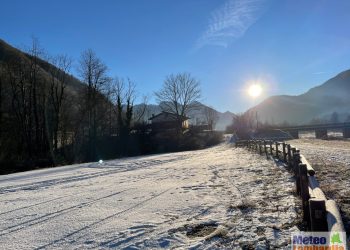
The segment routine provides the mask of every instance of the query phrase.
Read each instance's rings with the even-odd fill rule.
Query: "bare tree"
[[[115,80],[111,79],[110,80],[106,86],[104,93],[108,101],[107,105],[108,107],[108,135],[110,136],[115,133],[115,127],[116,119],[114,119],[115,117],[116,112],[115,105],[115,100],[116,94],[114,81]]]
[[[26,50],[29,56],[29,68],[27,73],[30,86],[30,96],[29,100],[34,122],[34,138],[35,138],[33,146],[35,150],[37,155],[45,155],[47,150],[48,145],[45,114],[47,96],[45,83],[40,74],[40,68],[39,64],[40,58],[44,55],[44,51],[40,44],[39,40],[32,36],[32,42],[31,47]]]
[[[204,114],[206,121],[207,125],[208,123],[209,130],[213,130],[214,129],[217,122],[219,118],[218,112],[211,107],[205,106],[204,109]]]
[[[21,154],[27,154],[28,157],[31,158],[33,153],[32,132],[32,128],[31,107],[30,97],[31,89],[27,79],[27,70],[22,60],[9,60],[6,64],[6,72],[7,80],[10,86],[10,95],[11,109],[9,113],[13,115],[14,124],[18,132],[18,135]]]
[[[123,110],[124,92],[125,86],[124,79],[116,77],[114,80],[114,90],[116,106],[117,126],[117,135],[120,136],[122,132],[122,128],[124,127],[123,114]]]
[[[50,59],[51,64],[56,67],[49,67],[49,72],[51,76],[49,84],[49,102],[51,105],[53,110],[52,119],[52,128],[50,132],[50,142],[53,141],[53,146],[52,146],[54,153],[58,148],[58,133],[60,129],[63,134],[61,123],[62,109],[64,99],[66,95],[65,91],[67,86],[68,79],[68,75],[70,71],[72,60],[68,56],[64,55],[59,55]]]
[[[136,87],[135,83],[133,82],[128,78],[128,83],[127,88],[125,94],[126,103],[126,107],[125,116],[126,116],[125,123],[125,128],[126,130],[125,132],[128,136],[131,126],[131,124],[133,116],[134,103],[136,95],[135,89]]]
[[[234,115],[233,118],[232,125],[228,127],[228,130],[237,134],[238,136],[242,138],[246,138],[250,131],[252,131],[254,128],[254,117],[253,113],[248,111],[248,112],[243,113]]]
[[[124,135],[128,135],[131,127],[132,120],[134,116],[134,103],[136,96],[136,87],[135,83],[128,78],[127,78],[126,82],[123,78],[116,77],[114,80],[114,97],[116,104],[117,122],[118,132],[119,136]]]
[[[89,144],[88,154],[89,160],[94,160],[96,156],[96,152],[97,132],[99,120],[98,119],[98,107],[102,100],[102,92],[106,86],[110,79],[107,75],[107,66],[96,56],[95,52],[90,49],[83,52],[80,59],[79,66],[79,72],[82,80],[87,86],[86,91],[84,97],[84,110],[87,116]]]
[[[6,73],[6,81],[9,87],[8,97],[11,104],[10,114],[13,121],[12,125],[14,130],[17,130],[17,135],[20,139],[18,143],[19,155],[31,160],[36,159],[42,159],[48,157],[48,145],[45,114],[47,95],[45,81],[39,65],[41,59],[38,57],[42,56],[42,50],[37,39],[33,38],[31,47],[26,49],[27,53],[24,57],[10,57],[3,66]]]
[[[134,114],[133,121],[136,123],[144,123],[147,118],[148,118],[147,116],[149,108],[148,107],[148,103],[149,97],[145,95],[145,97],[144,95],[141,102],[138,106],[138,109],[136,110],[134,110]]]
[[[201,96],[200,84],[198,80],[197,80],[188,73],[181,73],[176,75],[172,74],[166,77],[161,90],[155,93],[157,100],[160,104],[163,111],[166,111],[171,113],[176,114],[179,120],[179,125],[180,127],[182,117],[187,115],[189,111],[194,109],[198,107],[198,103],[197,103]]]

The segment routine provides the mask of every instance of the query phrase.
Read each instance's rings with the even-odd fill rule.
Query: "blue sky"
[[[350,0],[215,0],[98,0],[73,1],[63,0],[57,1],[39,0],[33,1],[1,0],[0,38],[17,47],[29,46],[32,36],[37,37],[44,49],[50,54],[66,53],[77,62],[82,51],[91,47],[109,67],[109,73],[113,76],[129,77],[137,83],[139,93],[151,95],[160,88],[166,75],[181,72],[189,72],[201,81],[203,93],[202,101],[222,111],[242,112],[267,96],[279,94],[298,95],[323,82],[340,72],[350,68]],[[253,100],[247,96],[245,89],[253,82],[260,82],[264,87],[264,94],[257,100]]]

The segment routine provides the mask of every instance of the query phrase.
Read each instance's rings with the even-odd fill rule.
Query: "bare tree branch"
[[[155,93],[155,95],[163,111],[166,111],[175,114],[179,117],[187,115],[189,111],[193,110],[198,106],[198,102],[201,96],[200,84],[198,80],[197,80],[188,73],[175,74],[177,75],[172,74],[166,77],[161,90]]]

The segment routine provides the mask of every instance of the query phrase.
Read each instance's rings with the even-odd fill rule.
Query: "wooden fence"
[[[306,223],[308,231],[332,231],[345,232],[341,216],[334,200],[327,200],[327,199],[324,193],[320,188],[315,176],[316,173],[312,166],[300,152],[298,149],[284,142],[279,142],[267,140],[244,140],[236,142],[236,146],[247,147],[249,150],[257,152],[261,155],[265,154],[267,157],[271,156],[285,163],[288,168],[294,172],[296,189],[297,194],[301,197],[303,212],[303,219]]]

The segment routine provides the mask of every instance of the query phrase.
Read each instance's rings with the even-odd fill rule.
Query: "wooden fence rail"
[[[334,200],[327,200],[325,194],[320,188],[315,176],[316,173],[312,166],[300,152],[298,149],[284,142],[274,142],[270,140],[242,140],[236,142],[236,146],[243,147],[247,147],[249,150],[257,152],[262,155],[264,154],[268,157],[271,156],[285,163],[288,168],[294,173],[295,179],[296,191],[302,201],[303,215],[303,219],[307,226],[307,229],[311,231],[334,231],[345,232],[341,216]]]

